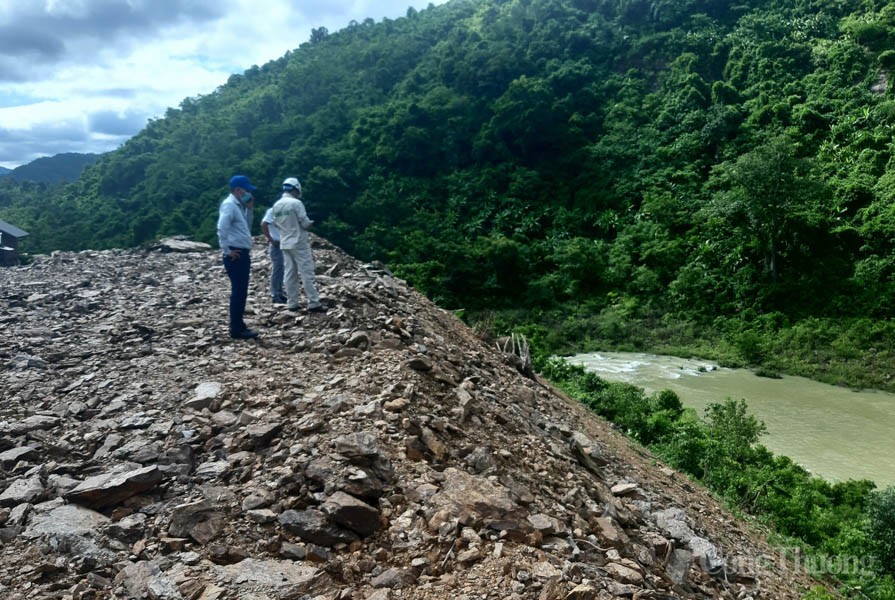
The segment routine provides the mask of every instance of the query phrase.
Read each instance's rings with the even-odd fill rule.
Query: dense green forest
[[[0,217],[31,232],[27,251],[139,245],[163,234],[185,234],[213,243],[216,211],[230,173],[243,172],[265,186],[258,205],[274,201],[278,182],[287,174],[300,177],[319,233],[361,258],[382,260],[437,302],[479,318],[488,311],[499,326],[529,324],[528,334],[539,347],[635,342],[642,345],[687,347],[739,361],[856,385],[890,386],[884,368],[891,361],[895,283],[892,141],[895,111],[888,70],[895,64],[895,8],[880,0],[789,0],[743,4],[698,0],[456,0],[393,20],[354,22],[336,34],[314,29],[311,40],[277,60],[235,75],[211,95],[186,99],[118,149],[99,159],[76,183],[49,192],[43,185],[5,181],[0,188]],[[863,376],[847,366],[859,358],[872,364]]]
[[[63,190],[54,206],[33,207],[30,188],[4,190],[2,217],[34,232],[32,251],[139,244],[163,233],[185,233],[212,242],[214,214],[229,173],[239,171],[268,184],[269,201],[284,173],[301,176],[322,234],[362,257],[383,259],[444,304],[471,308],[552,307],[558,302],[591,300],[597,310],[611,303],[704,316],[779,311],[789,318],[836,315],[891,317],[893,312],[890,161],[895,105],[888,90],[888,67],[895,62],[895,9],[883,1],[797,0],[743,4],[701,1],[560,0],[456,1],[396,20],[355,22],[335,35],[316,29],[312,40],[282,58],[233,77],[212,95],[185,100]]]
[[[880,573],[895,573],[895,491],[875,492],[865,481],[830,487],[753,444],[761,428],[731,405],[719,405],[704,423],[666,397],[644,400],[542,360],[564,349],[639,348],[702,356],[849,385],[895,390],[895,145],[895,88],[895,7],[881,0],[757,0],[746,4],[703,0],[455,0],[393,20],[354,22],[338,33],[315,29],[310,40],[283,57],[236,75],[210,95],[185,99],[117,150],[102,156],[74,183],[59,186],[0,178],[0,218],[31,232],[22,247],[33,254],[52,250],[136,246],[170,233],[214,243],[217,208],[231,174],[244,172],[259,186],[257,212],[275,200],[283,177],[299,176],[317,232],[362,259],[382,261],[445,308],[456,309],[484,332],[525,332],[543,368],[612,420],[627,420],[626,430],[726,497],[812,547],[836,553],[875,547],[881,571],[853,583],[874,598],[895,598],[895,585]]]

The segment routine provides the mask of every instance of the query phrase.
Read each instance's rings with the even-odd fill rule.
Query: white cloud
[[[429,0],[312,0],[299,2],[291,0],[0,0],[0,166],[11,168],[43,156],[66,152],[103,152],[114,149],[169,107],[177,107],[184,98],[211,93],[233,74],[278,58],[308,40],[312,28],[325,27],[333,33],[353,21],[404,17],[409,6],[421,10],[429,4]]]

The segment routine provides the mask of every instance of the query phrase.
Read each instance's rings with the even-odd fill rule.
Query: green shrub
[[[895,574],[895,486],[890,486],[882,490],[873,492],[870,497],[867,510],[869,521],[868,527],[871,539],[871,546],[883,572],[890,574]]]
[[[755,376],[771,379],[782,379],[782,375],[781,375],[776,371],[770,369],[764,368],[760,368],[755,371]]]
[[[812,588],[809,592],[802,596],[802,600],[836,600],[837,596],[830,593],[827,589],[819,585]]]
[[[693,409],[685,409],[677,420],[673,430],[652,447],[660,456],[672,466],[694,477],[698,478],[702,476],[702,467],[706,451],[707,443],[706,429],[704,424]]]
[[[735,345],[738,352],[747,363],[753,364],[757,364],[761,362],[765,353],[763,345],[763,338],[759,333],[752,331],[746,331],[739,334],[735,339]]]
[[[666,390],[647,397],[642,389],[630,385],[607,382],[582,367],[555,358],[545,361],[543,375],[594,411],[616,424],[633,438],[648,446],[668,464],[701,481],[736,507],[773,526],[778,533],[798,541],[807,560],[817,559],[818,575],[825,575],[824,565],[838,565],[840,561],[858,561],[859,570],[843,572],[834,570],[827,573],[840,579],[846,588],[861,590],[862,597],[874,600],[895,600],[895,583],[890,575],[895,567],[895,486],[877,493],[871,481],[850,481],[832,484],[813,476],[789,458],[775,455],[758,442],[765,431],[764,424],[748,413],[745,401],[728,399],[725,403],[708,405],[702,420],[692,408],[684,408],[676,394]],[[819,600],[833,597],[819,586],[803,597]],[[868,552],[872,552],[873,564],[866,563]]]

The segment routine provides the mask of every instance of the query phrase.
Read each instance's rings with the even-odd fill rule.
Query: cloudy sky
[[[311,28],[325,27],[332,33],[345,27],[352,20],[404,17],[409,6],[424,10],[430,0],[0,0],[0,166],[12,168],[40,157],[66,152],[102,152],[113,150],[146,125],[148,119],[162,116],[168,107],[177,107],[184,98],[211,93],[232,75],[277,58],[309,39]],[[436,6],[447,0],[431,0]]]

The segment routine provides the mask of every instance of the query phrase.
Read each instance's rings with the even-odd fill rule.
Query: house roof
[[[2,220],[0,220],[0,231],[11,236],[15,238],[21,238],[25,237],[29,235],[29,233],[21,229]]]

